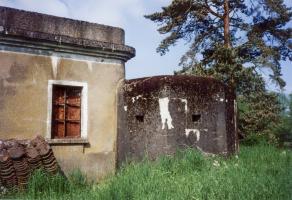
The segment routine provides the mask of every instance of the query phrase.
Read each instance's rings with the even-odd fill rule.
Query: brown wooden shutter
[[[67,96],[66,103],[67,107],[66,118],[66,129],[67,137],[80,137],[81,121],[81,88],[67,88]]]
[[[52,109],[53,107],[52,118],[52,138],[76,138],[80,137],[81,127],[81,97],[82,87],[61,86],[55,85],[53,87],[53,104]]]
[[[65,136],[65,88],[63,87],[53,86],[53,97],[52,116],[52,134],[53,138],[64,138]]]

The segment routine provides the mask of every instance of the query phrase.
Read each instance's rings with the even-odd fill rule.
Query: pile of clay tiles
[[[45,140],[45,139],[40,136],[38,136],[32,140],[17,140],[13,139],[9,140],[0,140],[0,186],[10,189],[14,188],[19,189],[25,189],[28,183],[30,176],[34,170],[42,168],[49,173],[53,175],[59,171],[59,167],[51,148]]]

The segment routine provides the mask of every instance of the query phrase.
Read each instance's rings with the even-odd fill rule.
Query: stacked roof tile
[[[58,164],[51,148],[45,140],[45,139],[40,136],[38,136],[32,140],[17,140],[13,139],[9,140],[0,140],[0,186],[3,186],[7,188],[12,188],[25,189],[28,183],[30,176],[34,170],[42,168],[49,173],[53,175],[57,173],[59,169]]]

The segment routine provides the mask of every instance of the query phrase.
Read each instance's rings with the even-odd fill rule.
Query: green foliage
[[[278,135],[279,140],[281,145],[284,145],[284,143],[287,143],[291,145],[292,143],[292,94],[290,94],[284,101],[284,108],[285,112],[283,112],[282,121],[281,119],[281,124],[277,127],[276,132]]]
[[[229,159],[225,159],[221,157],[205,158],[196,152],[189,150],[172,158],[168,157],[164,157],[152,165],[147,162],[137,164],[133,164],[122,170],[117,176],[104,185],[100,186],[103,195],[100,199],[210,199],[240,199],[290,199],[292,194],[289,188],[292,186],[288,177],[291,177],[290,166],[291,168],[291,152],[282,156],[280,151],[268,146],[258,146],[256,147],[243,147],[238,157],[233,157]]]
[[[279,103],[277,94],[269,92],[253,92],[248,95],[240,95],[238,98],[239,120],[239,129],[240,133],[244,136],[245,140],[250,141],[255,141],[256,137],[258,141],[261,139],[274,143],[278,142],[275,130],[279,125],[281,118],[280,114],[282,110],[281,104]]]
[[[75,181],[72,182],[72,177],[66,180],[60,177],[53,177],[49,178],[42,174],[38,174],[33,177],[31,185],[36,185],[30,188],[28,192],[12,196],[9,198],[34,199],[99,199],[103,200],[120,199],[186,199],[231,200],[235,199],[239,200],[268,199],[292,199],[292,174],[291,170],[292,164],[292,152],[288,150],[279,150],[272,146],[264,145],[259,145],[250,147],[242,146],[239,155],[228,158],[224,158],[219,156],[205,157],[200,153],[192,149],[179,152],[174,156],[164,156],[153,163],[146,159],[142,162],[138,163],[129,163],[119,170],[116,175],[105,180],[101,183],[97,185],[91,184],[84,185],[84,177],[75,174]],[[62,193],[59,187],[65,189]],[[63,188],[66,184],[67,189]]]
[[[258,135],[254,134],[250,134],[248,135],[241,141],[241,145],[250,146],[262,145],[266,145],[272,142],[266,137],[268,136],[264,135]]]
[[[64,193],[68,193],[70,191],[69,188],[69,184],[64,176],[59,175],[53,176],[42,170],[39,170],[35,171],[33,175],[32,175],[28,185],[28,192],[29,196],[33,197],[38,199],[39,198],[43,196],[49,195],[49,194],[53,196],[58,196]]]
[[[75,187],[82,188],[86,188],[88,186],[89,182],[85,176],[84,176],[80,170],[76,170],[72,172],[69,177],[69,180],[72,186],[73,185]]]
[[[254,144],[259,142],[262,140],[274,143],[278,143],[278,138],[275,130],[281,121],[281,112],[283,111],[282,106],[276,93],[268,92],[265,87],[265,83],[263,79],[260,75],[250,68],[245,68],[241,68],[241,73],[234,73],[233,79],[236,83],[237,101],[238,103],[239,119],[238,127],[240,136],[245,139],[244,143]],[[224,65],[216,64],[216,66],[207,70],[203,70],[202,68],[185,68],[179,72],[175,72],[178,74],[191,74],[203,76],[212,76],[227,83],[230,77],[232,72],[224,71]],[[235,65],[230,65],[229,68],[232,69]],[[228,55],[225,59],[228,61]]]
[[[286,113],[288,113],[287,117],[288,115],[291,119],[292,117],[292,94],[290,94],[289,97],[288,103],[289,101],[288,106],[288,112]]]
[[[29,181],[28,188],[24,191],[19,191],[18,193],[14,193],[17,191],[12,191],[5,196],[6,198],[21,199],[82,199],[77,197],[81,197],[87,193],[91,188],[85,176],[79,171],[75,171],[70,174],[67,179],[63,174],[52,175],[41,169],[35,171],[32,175]]]

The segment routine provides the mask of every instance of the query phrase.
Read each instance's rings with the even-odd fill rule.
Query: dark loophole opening
[[[201,114],[193,114],[192,117],[192,121],[195,122],[199,122],[201,119]]]
[[[136,120],[140,122],[144,122],[144,115],[136,115],[135,118],[136,116]]]

